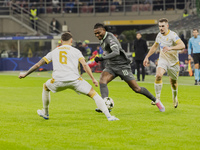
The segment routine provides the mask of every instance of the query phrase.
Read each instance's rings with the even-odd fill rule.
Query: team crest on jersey
[[[170,39],[168,38],[165,40],[168,41]]]

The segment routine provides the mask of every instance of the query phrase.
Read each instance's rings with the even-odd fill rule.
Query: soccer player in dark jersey
[[[99,83],[100,85],[100,90],[102,98],[108,97],[108,93],[109,95],[107,84],[113,80],[114,78],[118,76],[127,83],[132,90],[145,96],[151,100],[155,102],[160,111],[163,112],[165,111],[165,108],[159,99],[157,99],[144,87],[140,87],[137,83],[132,73],[131,69],[130,62],[116,37],[111,33],[106,31],[106,30],[103,24],[99,23],[98,23],[94,25],[94,33],[96,37],[100,40],[100,45],[103,50],[105,54],[101,57],[96,57],[95,60],[96,62],[106,60],[106,64],[105,68],[101,74]],[[96,110],[97,112],[101,112],[101,110],[97,108]]]

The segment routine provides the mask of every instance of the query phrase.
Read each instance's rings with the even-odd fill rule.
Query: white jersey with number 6
[[[47,64],[51,62],[52,60],[53,66],[53,71],[52,78],[56,81],[72,81],[78,79],[80,76],[78,69],[78,65],[80,60],[84,58],[81,52],[77,49],[69,45],[63,45],[59,47],[50,52],[44,57],[43,58],[46,62]]]
[[[167,35],[163,35],[159,32],[156,38],[156,43],[158,43],[160,47],[160,51],[159,60],[163,60],[168,62],[170,66],[172,66],[178,63],[179,61],[178,55],[178,51],[176,50],[171,50],[164,53],[162,50],[163,50],[163,47],[170,47],[176,45],[177,41],[180,40],[179,36],[173,31],[169,30],[168,31]]]

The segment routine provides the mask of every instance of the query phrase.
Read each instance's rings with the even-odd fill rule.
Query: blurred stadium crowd
[[[83,13],[102,12],[106,12],[111,11],[109,12],[138,11],[148,11],[155,10],[153,11],[167,10],[182,9],[190,7],[192,6],[191,0],[169,0],[165,1],[161,0],[125,0],[127,1],[119,0],[4,0],[0,5],[7,7],[13,4],[15,4],[27,10],[29,10],[33,4],[39,11],[39,13],[76,13],[78,12]]]

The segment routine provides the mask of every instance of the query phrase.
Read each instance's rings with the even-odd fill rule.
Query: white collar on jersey
[[[102,40],[101,39],[101,44],[105,38],[106,38],[108,33],[106,32]]]

